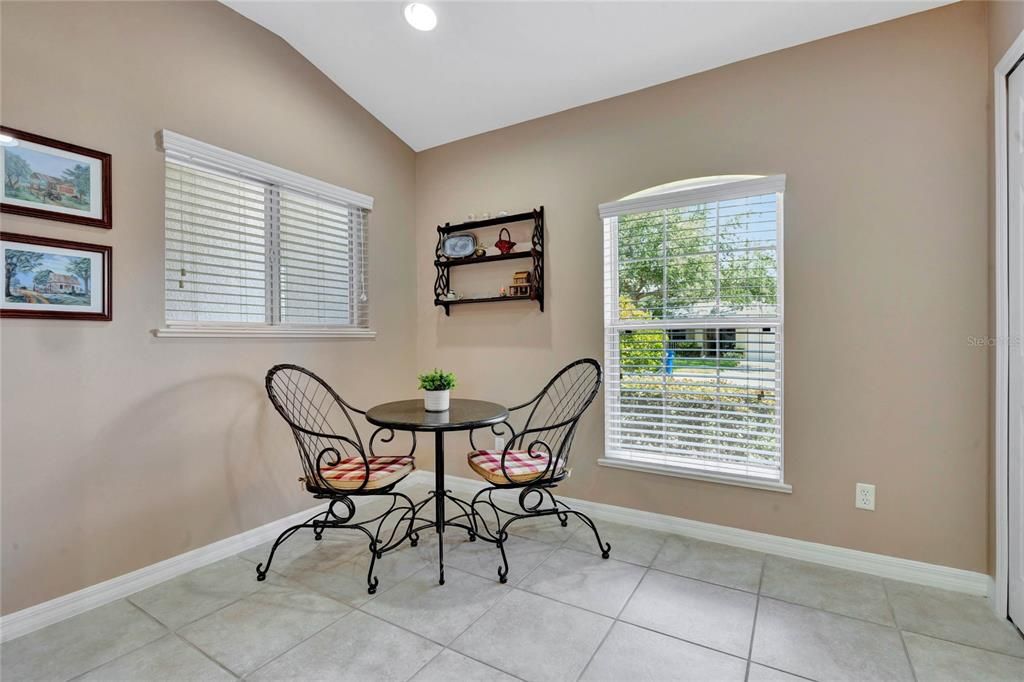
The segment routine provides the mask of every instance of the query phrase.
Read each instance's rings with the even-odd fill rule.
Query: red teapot
[[[511,252],[515,246],[516,242],[511,241],[510,234],[507,228],[502,228],[499,234],[499,240],[495,243],[495,247],[503,254],[507,254]]]

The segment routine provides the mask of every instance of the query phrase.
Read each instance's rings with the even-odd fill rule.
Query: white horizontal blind
[[[607,457],[737,479],[782,482],[782,311],[781,242],[783,178],[758,178],[754,194],[743,196],[734,183],[722,184],[721,200],[715,198],[714,188],[702,187],[699,194],[683,190],[643,200],[659,207],[637,211],[637,200],[625,200],[619,213],[614,205],[604,205],[606,273],[605,280],[606,441]]]
[[[367,287],[367,218],[372,199],[165,131],[165,268],[166,316],[168,327],[239,326],[310,329],[347,328],[366,331],[369,325],[369,301]]]
[[[284,189],[280,195],[280,315],[281,323],[366,326],[368,314],[368,298],[364,279],[367,255],[364,241],[365,213],[362,209],[352,209]]]
[[[267,323],[266,213],[267,187],[258,183],[217,174],[168,160],[165,172],[165,260],[166,316],[168,321],[247,323]]]

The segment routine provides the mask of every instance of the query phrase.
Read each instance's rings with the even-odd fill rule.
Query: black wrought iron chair
[[[282,532],[272,547],[266,562],[257,565],[257,581],[265,580],[278,547],[302,528],[312,528],[315,540],[321,540],[325,529],[354,529],[363,532],[369,539],[370,562],[367,576],[368,592],[374,594],[379,583],[373,572],[376,560],[408,538],[414,516],[412,499],[393,488],[414,469],[415,436],[408,454],[393,456],[374,456],[372,447],[379,435],[382,443],[392,442],[395,434],[390,429],[378,428],[371,435],[366,448],[350,413],[366,413],[346,403],[330,386],[314,373],[297,365],[282,364],[271,367],[266,376],[266,389],[271,402],[291,428],[298,448],[304,476],[299,479],[314,498],[330,500],[327,509]],[[388,510],[357,523],[351,523],[357,512],[353,498],[361,496],[388,496],[392,498]]]
[[[496,544],[501,553],[502,565],[498,567],[499,582],[507,582],[509,566],[505,549],[510,525],[524,519],[556,515],[562,526],[567,526],[569,514],[575,515],[592,530],[603,558],[609,558],[611,545],[603,544],[595,524],[587,515],[571,508],[553,495],[552,490],[570,475],[568,464],[569,453],[579,420],[597,395],[602,379],[602,369],[594,359],[580,359],[561,369],[532,400],[508,409],[512,413],[529,409],[522,427],[518,432],[508,421],[489,428],[493,434],[507,437],[504,450],[479,449],[474,439],[475,432],[470,433],[471,451],[468,455],[469,466],[490,485],[477,493],[471,502],[478,537]],[[519,489],[517,510],[493,499],[495,492]]]

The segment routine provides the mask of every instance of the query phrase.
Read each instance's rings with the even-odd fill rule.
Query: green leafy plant
[[[428,391],[437,391],[450,390],[456,386],[456,377],[453,373],[440,370],[435,368],[433,371],[422,374],[418,376],[419,384],[419,388]]]

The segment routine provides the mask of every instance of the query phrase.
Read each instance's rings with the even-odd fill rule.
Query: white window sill
[[[376,337],[376,331],[367,329],[292,328],[275,327],[168,327],[153,330],[154,336],[161,338],[286,338],[307,339],[338,338],[357,338],[372,339]]]
[[[790,494],[792,490],[791,486],[782,482],[766,481],[760,481],[756,479],[737,477],[710,472],[703,472],[688,468],[662,464],[646,463],[611,457],[599,458],[598,465],[614,468],[658,474],[703,481],[771,491]]]

